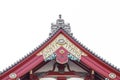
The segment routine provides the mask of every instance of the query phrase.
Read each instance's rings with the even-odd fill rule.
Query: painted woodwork
[[[85,80],[89,80],[97,79],[94,77],[99,76],[97,77],[102,77],[102,79],[111,80],[120,80],[120,72],[114,68],[112,67],[92,53],[79,43],[72,37],[71,38],[72,32],[71,34],[70,26],[69,24],[65,24],[63,18],[62,20],[60,16],[60,19],[57,20],[56,24],[52,24],[51,28],[53,32],[50,33],[51,38],[45,43],[40,47],[35,50],[32,54],[28,56],[17,64],[5,72],[0,75],[0,79],[3,80],[19,80],[22,76],[27,75],[27,76],[26,80],[29,79],[33,79],[38,80],[38,77],[33,73],[35,72],[34,70],[39,68],[36,68],[36,67],[43,62],[46,62],[50,60],[55,60],[56,62],[54,65],[58,64],[57,65],[58,71],[60,71],[64,72],[64,75],[58,72],[58,73],[55,73],[54,70],[54,66],[52,72],[47,71],[49,72],[49,75],[46,76],[50,76],[51,73],[52,75],[53,73],[55,77],[56,74],[58,74],[58,80],[59,80],[62,78],[66,79],[67,78],[63,75],[70,76],[68,75],[72,73],[73,73],[68,67],[68,72],[69,74],[67,74],[64,68],[68,63],[70,60],[74,62],[80,66],[88,72],[88,74],[85,78]],[[80,62],[83,64],[85,64],[86,67],[82,66],[84,65],[79,64]],[[33,70],[33,72],[30,71]],[[27,73],[31,72],[30,73],[30,74]],[[74,76],[76,75],[75,73]]]
[[[116,75],[115,73],[119,74],[119,73],[114,71],[114,70],[107,66],[109,68],[103,67],[106,66],[106,64],[100,61],[100,60],[93,56],[87,51],[79,45],[72,39],[71,38],[71,37],[63,33],[65,32],[63,30],[59,30],[57,34],[56,33],[56,37],[54,36],[50,41],[52,42],[49,42],[49,44],[47,42],[45,48],[44,46],[42,47],[43,49],[42,48],[40,52],[40,50],[35,52],[36,54],[35,53],[34,57],[29,58],[29,62],[28,60],[27,64],[25,64],[18,68],[14,71],[12,72],[15,72],[17,75],[19,77],[26,73],[32,69],[40,63],[45,59],[50,56],[47,55],[47,56],[43,54],[45,50],[47,48],[48,50],[47,46],[49,45],[54,42],[57,42],[57,38],[58,39],[60,38],[57,36],[63,35],[61,36],[65,37],[65,41],[67,39],[68,40],[71,45],[71,43],[74,44],[75,47],[79,49],[77,50],[79,50],[88,55],[90,56],[87,56],[83,54],[79,56],[81,61],[91,68],[96,71],[100,74],[106,76],[104,77],[110,78],[109,75],[111,72],[112,74],[113,72],[116,76],[114,80],[116,80],[120,78],[118,75]],[[6,77],[5,76],[3,80],[5,80],[9,79],[9,76]],[[61,47],[61,46],[64,47],[63,45],[62,45],[56,44]],[[71,50],[70,52],[75,52]],[[29,66],[27,69],[26,67],[29,65]],[[52,48],[55,49],[56,51],[56,48]],[[72,54],[75,56],[77,55]],[[8,76],[10,74],[9,72]],[[51,54],[53,53],[48,53]],[[80,54],[82,53],[77,53]],[[50,50],[49,52],[51,52]],[[42,51],[43,53],[41,53]],[[102,66],[103,64],[104,66]],[[35,56],[36,55],[38,56]]]
[[[86,54],[76,46],[67,39],[64,35],[60,34],[59,34],[56,39],[55,39],[45,48],[40,52],[37,54],[37,56],[42,55],[43,55],[44,59],[46,59],[51,55],[54,53],[56,53],[54,52],[58,50],[56,49],[59,49],[61,47],[65,48],[68,52],[69,50],[69,54],[70,53],[76,57],[76,58],[80,59],[82,55],[85,56],[87,56],[87,54]]]
[[[62,47],[61,47],[55,52],[56,54],[56,62],[60,64],[64,64],[68,62],[68,51]]]

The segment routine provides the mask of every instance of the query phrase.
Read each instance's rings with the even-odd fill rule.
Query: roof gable
[[[55,51],[61,47],[65,48],[67,51],[73,55],[78,59],[80,59],[81,55],[86,56],[87,56],[85,53],[76,46],[69,40],[66,38],[68,37],[66,37],[61,33],[50,43],[41,51],[36,55],[38,56],[43,55],[44,59],[45,60],[54,53],[55,53]]]
[[[71,34],[68,26],[66,24],[63,29],[63,27],[58,28],[54,30],[55,27],[53,28],[53,32],[55,33],[51,33],[49,38],[40,46],[37,48],[31,53],[23,59],[18,63],[10,68],[6,71],[4,72],[0,75],[0,79],[5,80],[9,79],[9,75],[12,73],[14,73],[18,76],[16,77],[20,77],[22,76],[28,72],[43,61],[44,61],[50,56],[58,49],[62,46],[64,48],[68,51],[78,59],[88,66],[92,69],[94,70],[103,76],[107,78],[110,78],[110,76],[115,76],[114,80],[119,80],[120,78],[120,72],[116,69],[108,64],[104,61],[89,50],[85,48],[82,44],[77,41],[76,40]],[[53,26],[60,26],[62,25],[57,23],[58,25],[52,25]],[[62,21],[64,24],[63,20]],[[66,28],[67,26],[67,30]],[[61,40],[63,41],[60,41]]]
[[[84,62],[85,64],[97,72],[105,77],[109,77],[110,74],[113,73],[117,76],[116,79],[118,78],[119,79],[120,74],[119,74],[120,72],[110,66],[97,57],[87,50],[80,44],[77,42],[68,34],[62,29],[62,28],[58,30],[57,33],[56,33],[52,36],[51,37],[51,38],[40,47],[37,49],[30,55],[24,59],[19,63],[7,71],[2,74],[1,77],[5,79],[2,80],[7,79],[8,79],[10,74],[12,73],[16,73],[18,77],[20,77],[31,70],[32,69],[40,63],[46,59],[51,55],[52,55],[55,50],[56,50],[61,46],[62,46],[66,49],[76,57],[80,59],[80,61]],[[47,54],[46,55],[46,50],[44,49],[49,49],[49,46],[53,46],[54,48],[56,45],[56,49],[55,47],[54,50],[50,52]],[[67,44],[69,44],[67,47],[65,44],[64,46],[60,43],[58,43],[58,39],[59,41],[60,39],[64,39]],[[71,51],[69,50],[73,48],[72,47],[73,46],[78,52],[78,54],[73,54],[75,53],[71,50]],[[68,49],[68,46],[70,46],[71,46],[71,47],[70,49],[70,47]],[[62,45],[59,45],[60,44]]]

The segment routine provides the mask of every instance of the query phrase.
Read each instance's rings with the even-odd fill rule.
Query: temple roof
[[[65,24],[64,20],[61,18],[61,15],[59,15],[59,19],[56,20],[56,24],[51,24],[51,32],[49,36],[45,41],[46,42],[44,42],[38,46],[28,54],[26,55],[14,64],[13,64],[1,72],[0,73],[1,74],[2,74],[6,72],[21,62],[21,61],[25,60],[25,59],[33,54],[34,54],[35,50],[36,51],[40,48],[52,38],[52,37],[56,35],[56,33],[57,33],[61,30],[66,34],[70,36],[73,40],[81,46],[92,55],[99,59],[103,62],[108,65],[112,68],[115,69],[115,70],[120,72],[120,69],[115,66],[101,57],[102,56],[99,56],[95,53],[80,42],[72,35],[71,31],[70,24]]]
[[[28,54],[26,55],[17,62],[13,64],[4,70],[0,72],[1,74],[5,72],[20,62],[33,53],[35,52],[33,51],[35,51],[39,48],[45,43],[53,36],[55,36],[53,35],[57,33],[57,31],[59,31],[61,29],[65,31],[67,35],[68,34],[70,36],[78,43],[92,54],[96,56],[96,57],[100,59],[107,64],[119,71],[120,71],[120,69],[118,68],[114,65],[108,61],[107,61],[100,56],[97,55],[97,53],[95,53],[90,49],[79,41],[72,35],[71,36],[72,32],[71,34],[70,24],[68,23],[69,24],[65,24],[63,19],[61,19],[61,15],[59,15],[59,19],[56,20],[56,24],[53,24],[52,22],[51,27],[51,32],[49,37],[47,37],[49,38],[44,41],[46,42],[44,42],[37,47]],[[68,27],[68,28],[67,29],[67,27]],[[68,32],[67,33],[67,31],[68,31]]]

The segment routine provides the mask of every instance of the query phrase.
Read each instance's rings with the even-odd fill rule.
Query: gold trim
[[[61,54],[64,54],[65,51],[63,49],[59,51]]]
[[[76,57],[76,58],[80,59],[82,55],[83,56],[87,56],[87,54],[86,54],[76,46],[63,35],[61,34],[60,33],[57,37],[57,38],[54,39],[50,44],[37,54],[37,56],[43,55],[44,59],[45,59],[51,55],[58,49],[61,47],[64,47],[68,52],[69,50],[69,54],[70,53]],[[59,39],[60,40],[63,40],[63,42],[65,44],[58,44]],[[61,41],[61,42],[62,42],[62,41]]]
[[[42,55],[42,53],[40,52],[37,54],[35,55],[38,56]]]

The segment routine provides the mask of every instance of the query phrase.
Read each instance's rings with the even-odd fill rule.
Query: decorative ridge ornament
[[[59,19],[56,20],[56,24],[51,23],[51,31],[50,35],[53,35],[57,30],[61,28],[65,30],[68,34],[72,35],[70,26],[69,22],[68,24],[65,24],[63,19],[62,18],[61,13],[59,16]]]
[[[59,15],[59,19],[61,19],[62,15],[60,13]]]

